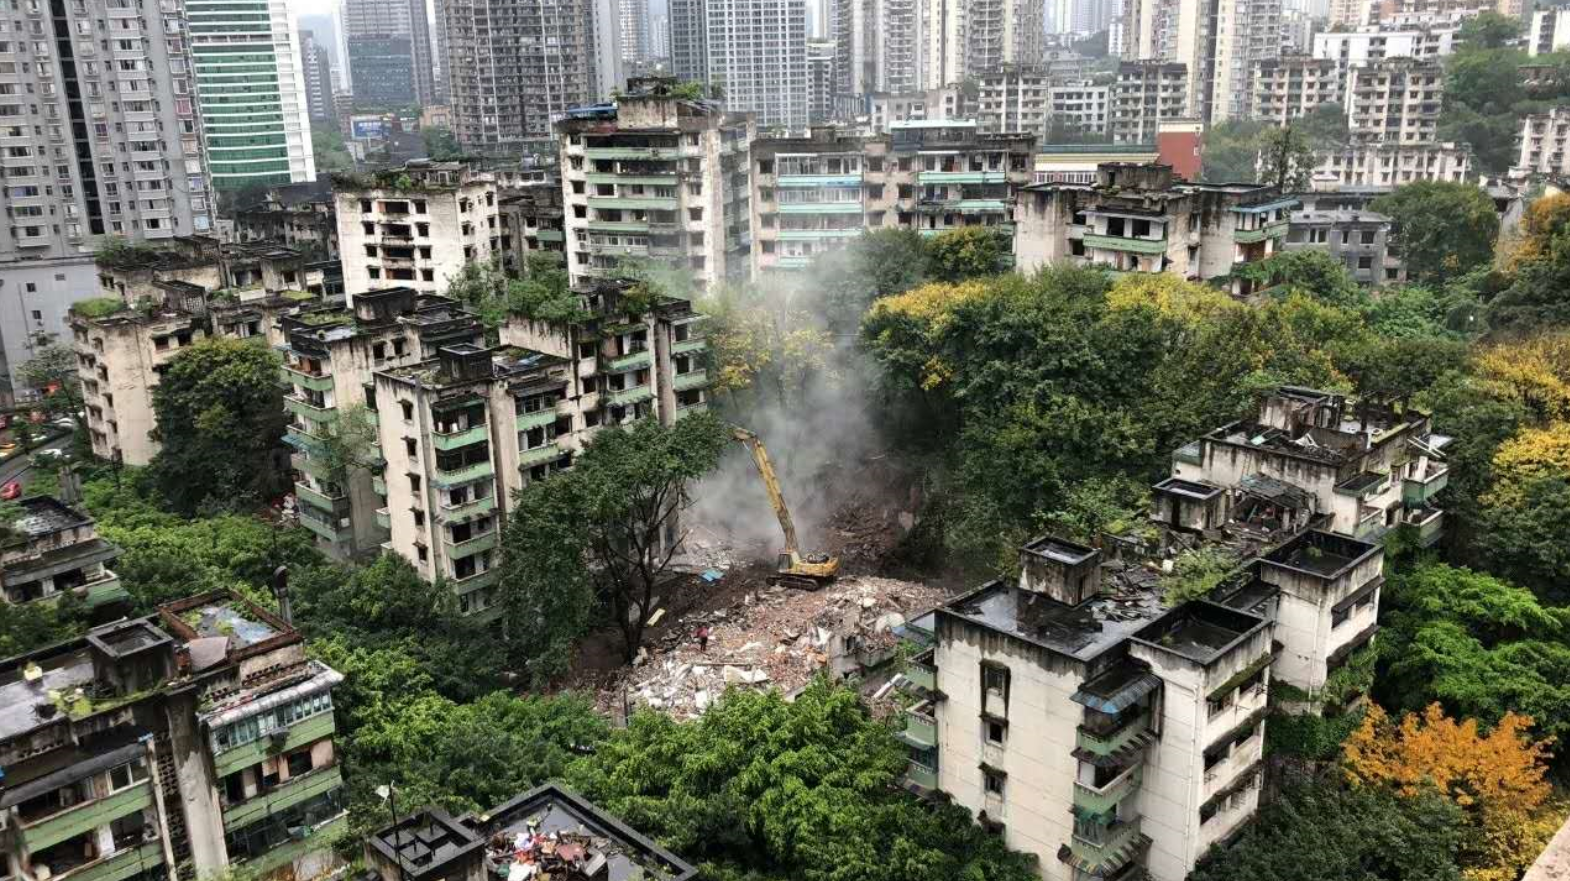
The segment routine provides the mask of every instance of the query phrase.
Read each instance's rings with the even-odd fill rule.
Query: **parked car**
[[[22,494],[22,487],[19,481],[12,480],[0,488],[0,500],[4,500],[8,501],[18,499]]]
[[[57,461],[67,456],[64,450],[53,448],[40,449],[33,453],[33,458],[52,461]]]

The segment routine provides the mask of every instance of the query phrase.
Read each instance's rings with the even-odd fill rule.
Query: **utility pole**
[[[395,854],[401,881],[409,881],[407,872],[402,854],[402,833],[400,820],[396,808],[395,788],[390,784],[378,786],[375,790],[376,794],[388,802],[393,822]]]

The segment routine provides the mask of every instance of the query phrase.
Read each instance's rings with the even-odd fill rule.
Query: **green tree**
[[[1011,238],[995,228],[971,226],[945,232],[931,238],[927,243],[928,273],[930,277],[951,282],[996,274],[1007,270],[1012,265]]]
[[[1373,789],[1348,790],[1329,784],[1301,784],[1288,789],[1279,799],[1263,807],[1241,837],[1228,848],[1209,854],[1189,876],[1190,881],[1257,881],[1268,878],[1278,881],[1462,881],[1456,858],[1461,836],[1462,812],[1443,798],[1431,795],[1408,799]]]
[[[1467,19],[1462,24],[1456,36],[1457,40],[1468,49],[1500,49],[1508,46],[1521,35],[1522,25],[1519,19],[1491,11],[1487,11]]]
[[[1455,717],[1476,718],[1489,725],[1498,722],[1510,709],[1532,716],[1540,733],[1561,738],[1570,733],[1570,608],[1546,605],[1529,590],[1482,573],[1433,562],[1422,562],[1391,577],[1380,604],[1385,626],[1380,635],[1381,670],[1375,686],[1380,703],[1400,711],[1417,712],[1437,700]]]
[[[85,433],[85,415],[81,382],[77,370],[76,354],[71,347],[59,344],[51,344],[39,349],[34,356],[22,365],[19,372],[24,382],[30,387],[43,393],[42,401],[45,412],[55,418],[69,418],[75,423],[78,433]]]
[[[1346,109],[1342,104],[1333,102],[1319,105],[1302,117],[1294,126],[1294,130],[1305,137],[1310,147],[1316,150],[1323,150],[1346,144],[1349,138]]]
[[[1309,190],[1311,177],[1315,164],[1315,156],[1308,136],[1293,126],[1267,128],[1258,138],[1259,156],[1259,179],[1278,188],[1282,193],[1305,192]]]
[[[345,172],[352,171],[354,167],[354,160],[348,151],[341,134],[336,126],[312,126],[312,141],[315,166],[319,173]]]
[[[1259,164],[1260,140],[1267,127],[1263,122],[1248,120],[1223,122],[1211,127],[1207,133],[1202,168],[1202,180],[1209,183],[1251,183],[1259,180]]]
[[[1475,184],[1423,181],[1404,185],[1371,203],[1370,209],[1390,216],[1394,224],[1394,245],[1414,279],[1423,282],[1445,281],[1490,262],[1499,225],[1492,201]]]
[[[68,592],[57,600],[49,602],[41,601],[19,604],[0,602],[0,657],[10,657],[82,635],[89,626],[91,614],[84,601]]]
[[[810,285],[822,290],[820,310],[831,333],[852,334],[857,331],[864,314],[876,299],[912,290],[926,280],[928,263],[926,241],[917,230],[885,228],[862,233],[843,248],[818,258],[812,267]]]
[[[228,338],[208,338],[170,358],[152,397],[158,427],[154,433],[161,446],[151,465],[154,480],[170,509],[189,516],[200,510],[243,510],[262,503],[279,485],[272,459],[288,422],[278,378],[280,365],[278,356],[263,346]]]
[[[448,161],[463,158],[466,154],[449,128],[443,127],[431,127],[422,130],[422,139],[428,158],[439,161]]]
[[[982,832],[964,809],[948,804],[926,806],[896,787],[909,755],[886,726],[874,720],[853,690],[818,681],[789,703],[778,691],[732,690],[698,719],[680,724],[660,714],[641,713],[568,771],[567,780],[612,813],[701,865],[706,876],[763,881],[853,879],[860,881],[1034,881],[1034,860],[1005,850],[999,837]]]
[[[730,440],[728,429],[710,413],[696,413],[666,427],[649,418],[622,429],[600,431],[576,459],[572,471],[530,484],[518,493],[502,539],[501,589],[503,614],[515,658],[523,662],[536,682],[562,670],[567,645],[587,627],[591,597],[621,629],[627,661],[636,655],[655,601],[671,577],[667,569],[680,541],[679,516],[688,503],[686,487],[715,467]]]

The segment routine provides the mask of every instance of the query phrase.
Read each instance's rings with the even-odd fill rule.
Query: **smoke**
[[[836,334],[827,321],[833,261],[821,261],[829,266],[724,289],[699,300],[698,307],[709,314],[711,347],[725,348],[716,337],[724,334],[731,346],[750,352],[749,362],[761,364],[748,388],[714,395],[710,406],[723,418],[758,434],[770,454],[804,552],[841,552],[846,541],[845,521],[876,500],[893,501],[899,494],[878,466],[886,440],[877,424],[872,385],[877,369],[847,330]],[[697,560],[770,561],[783,546],[782,532],[749,452],[739,442],[717,470],[693,488],[694,507],[685,516],[689,554]]]

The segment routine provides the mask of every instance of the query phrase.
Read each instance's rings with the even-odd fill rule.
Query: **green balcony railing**
[[[228,806],[223,809],[223,823],[226,830],[239,829],[267,816],[281,811],[321,794],[342,786],[342,776],[339,768],[335,766],[314,770],[301,777],[289,780],[263,794],[258,795],[238,804]]]
[[[673,388],[678,391],[683,391],[708,385],[706,370],[695,370],[676,375],[673,380]]]
[[[584,177],[589,184],[633,185],[656,186],[675,186],[678,182],[677,173],[673,171],[666,175],[649,174],[588,173]]]
[[[90,832],[115,820],[153,806],[153,794],[150,782],[145,780],[137,784],[105,797],[77,805],[36,821],[22,824],[20,830],[20,840],[23,847],[33,853],[79,835]]]
[[[384,478],[378,475],[373,477],[371,482],[372,488],[374,493],[384,498],[387,496],[387,487]]]
[[[1141,712],[1136,718],[1131,720],[1116,730],[1103,734],[1096,733],[1082,726],[1078,728],[1076,740],[1079,747],[1097,755],[1104,756],[1111,755],[1127,746],[1149,730],[1149,715]]]
[[[679,405],[676,412],[675,417],[678,420],[694,413],[703,412],[707,411],[707,406],[706,402],[698,402],[698,403],[687,405]]]
[[[1140,818],[1136,817],[1130,820],[1114,822],[1096,834],[1084,836],[1076,832],[1072,837],[1069,845],[1073,864],[1083,872],[1099,877],[1104,877],[1121,868],[1137,855],[1141,843]]]
[[[564,241],[565,237],[563,230],[547,228],[539,228],[535,234],[536,238],[540,241],[545,242],[560,242]]]
[[[590,220],[586,225],[591,232],[612,232],[645,233],[649,232],[649,221],[616,221]]]
[[[907,710],[905,719],[906,725],[901,739],[910,745],[928,749],[935,748],[938,744],[936,721],[926,710],[931,705],[925,701]]]
[[[334,543],[346,541],[352,536],[352,528],[324,521],[313,517],[302,515],[299,519],[302,526],[327,541]]]
[[[674,342],[672,346],[672,354],[687,354],[702,351],[707,348],[707,338],[699,337]]]
[[[1164,254],[1167,248],[1167,239],[1147,239],[1113,236],[1088,233],[1083,236],[1085,248],[1112,250],[1149,255]]]
[[[1436,468],[1426,479],[1416,479],[1408,478],[1403,480],[1403,503],[1409,507],[1426,507],[1448,484],[1448,467]]]
[[[433,477],[433,483],[442,488],[449,488],[493,476],[494,470],[491,461],[484,461],[453,471],[438,470]]]
[[[449,583],[452,591],[460,596],[495,584],[499,576],[499,569],[493,568],[465,577],[452,579]]]
[[[447,451],[488,440],[489,436],[489,425],[480,424],[456,432],[446,433],[433,432],[432,437],[433,444],[437,450]]]
[[[330,849],[334,841],[340,838],[348,832],[348,815],[344,814],[305,831],[300,838],[274,848],[260,856],[239,864],[260,876],[269,874],[308,854]]]
[[[905,777],[907,783],[921,789],[930,791],[938,789],[938,775],[935,770],[914,761],[910,761],[907,766]]]
[[[444,537],[449,558],[461,558],[495,548],[497,541],[497,533],[493,530],[460,542],[455,542],[448,538]]]
[[[609,393],[607,399],[611,405],[620,406],[629,406],[652,399],[652,392],[648,385],[643,385]]]
[[[563,454],[563,450],[554,442],[543,446],[520,451],[519,456],[520,468],[529,468],[559,459]]]
[[[1268,238],[1282,238],[1288,233],[1289,221],[1282,221],[1252,230],[1235,230],[1233,239],[1239,244],[1249,244],[1261,242]]]
[[[482,498],[474,499],[460,505],[444,506],[441,510],[443,518],[450,523],[464,522],[475,517],[495,512],[495,497],[493,495]]]
[[[1113,811],[1118,804],[1138,787],[1142,778],[1142,765],[1135,765],[1101,787],[1076,781],[1074,785],[1073,804],[1084,812],[1096,814],[1105,814]]]
[[[928,691],[936,690],[936,668],[927,662],[912,659],[906,666],[905,677],[914,685]],[[926,652],[925,656],[930,658],[930,652]]]
[[[343,504],[346,500],[345,496],[332,497],[303,483],[294,483],[294,489],[298,499],[326,512],[338,512],[343,510]]]
[[[314,404],[304,399],[293,396],[284,396],[284,405],[286,410],[312,422],[325,423],[333,420],[335,411],[331,408]]]
[[[597,209],[644,210],[676,210],[679,206],[678,197],[620,196],[596,197],[590,196],[587,201],[590,207]]]
[[[624,372],[636,369],[648,367],[652,364],[652,352],[647,349],[611,358],[607,361],[607,371],[612,372]]]
[[[1008,182],[1006,172],[1002,171],[921,171],[918,176],[918,182],[922,184],[995,184]]]
[[[837,175],[795,175],[779,174],[776,179],[776,186],[780,188],[813,188],[834,187],[838,188],[861,187],[863,177],[859,174]]]
[[[784,214],[861,214],[863,210],[862,203],[857,202],[815,202],[783,203],[778,206],[779,213]]]
[[[161,841],[143,842],[135,847],[124,848],[100,859],[53,877],[52,881],[123,881],[164,864],[164,856]]]
[[[214,769],[217,776],[221,778],[241,769],[258,764],[275,752],[270,738],[262,738],[252,742],[214,754]],[[336,729],[332,712],[324,712],[302,720],[287,729],[287,734],[279,752],[288,752],[332,735]]]
[[[102,578],[84,585],[85,589],[85,601],[89,608],[94,608],[127,600],[129,595],[116,574],[106,569]]]
[[[521,431],[554,424],[559,416],[554,409],[543,409],[538,411],[521,413],[516,417],[516,428]]]
[[[333,378],[330,373],[310,374],[286,366],[281,368],[283,381],[314,391],[321,392],[331,391],[334,387]]]

